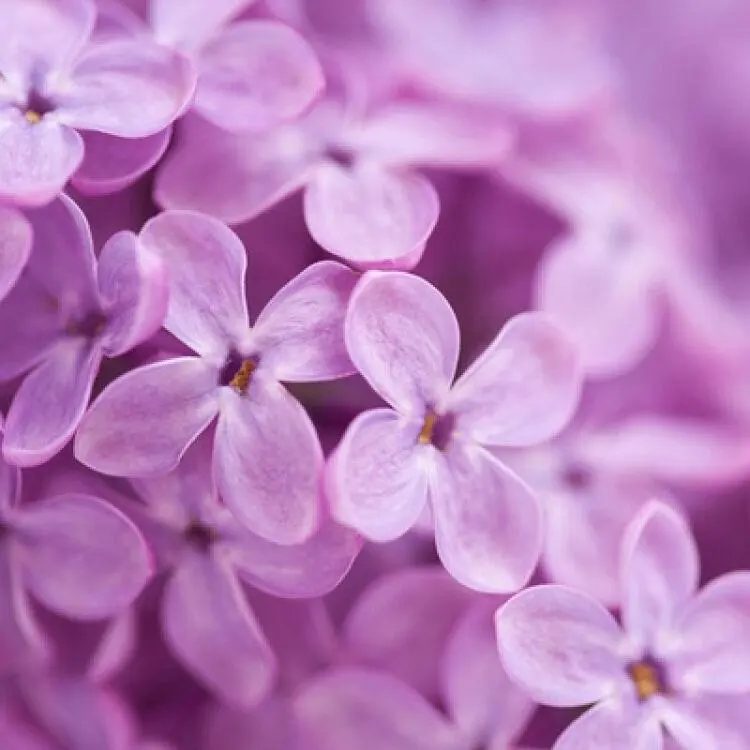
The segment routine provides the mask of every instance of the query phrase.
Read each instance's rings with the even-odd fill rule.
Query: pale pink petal
[[[624,637],[617,623],[609,612],[595,600],[573,589],[555,585],[534,586],[516,595],[500,608],[496,615],[496,629],[500,654],[508,675],[535,700],[545,705],[576,706],[592,703],[612,693],[618,684],[627,680],[624,660],[618,653]]]
[[[386,273],[373,271],[365,274],[356,287],[351,299],[345,322],[345,341],[351,359],[373,389],[390,404],[404,413],[423,419],[426,407],[438,405],[447,394],[456,369],[460,344],[458,322],[452,309],[441,293],[422,278],[399,272]]]
[[[686,691],[709,693],[747,693],[750,688],[750,574],[743,571],[726,574],[709,583],[687,606],[675,628],[675,634],[669,645],[670,679]]]
[[[24,205],[40,205],[48,202],[57,196],[82,162],[84,151],[82,138],[77,132],[47,117],[36,123],[29,123],[18,110],[0,110],[0,197]]]
[[[195,74],[189,61],[179,54],[143,39],[132,39],[124,37],[92,45],[79,57],[70,75],[70,83],[56,97],[55,119],[73,128],[96,131],[127,138],[141,138],[154,135],[171,125],[181,114],[189,102],[195,88]]]
[[[538,270],[536,295],[537,307],[555,317],[579,347],[585,372],[593,377],[610,377],[626,372],[641,360],[654,344],[660,325],[659,309],[649,276],[650,272],[629,257],[606,252],[606,239],[595,232],[563,239],[550,247]]]
[[[389,674],[360,669],[339,669],[330,671],[307,683],[294,699],[295,713],[308,744],[318,750],[350,750],[354,748],[366,750],[458,750],[463,747],[463,740],[442,715],[416,692]]]
[[[31,226],[21,213],[9,208],[0,208],[0,302],[11,291],[18,279],[29,257],[33,240],[33,231]]]
[[[219,127],[231,131],[263,132],[302,114],[322,91],[325,83],[322,69],[312,48],[296,31],[277,22],[258,19],[229,25],[201,49],[199,60],[200,76],[194,107],[203,116]]]
[[[34,466],[44,463],[60,451],[73,435],[88,405],[94,381],[101,362],[101,350],[84,339],[71,337],[59,341],[40,364],[26,377],[16,393],[8,412],[2,449],[5,459],[19,466]]]
[[[164,265],[160,258],[143,246],[133,232],[121,231],[110,238],[101,251],[98,264],[98,281],[100,297],[108,318],[101,340],[107,356],[113,357],[121,354],[148,339],[159,330],[168,310],[168,280]]]
[[[329,252],[361,268],[392,268],[411,269],[419,262],[426,242],[436,225],[439,213],[439,198],[432,184],[421,175],[388,169],[371,162],[360,162],[349,169],[330,163],[321,166],[306,190],[304,204],[305,220],[313,239]]]
[[[662,637],[673,628],[675,617],[697,590],[699,573],[698,551],[687,522],[679,513],[663,503],[655,501],[647,504],[628,527],[623,542],[622,571],[621,576],[622,596],[621,601],[623,622],[629,636],[645,647],[650,646],[658,649]]]
[[[456,383],[449,399],[449,408],[457,414],[457,432],[479,443],[512,447],[531,445],[553,437],[568,424],[578,406],[582,384],[582,376],[576,349],[567,337],[549,317],[534,312],[517,315],[509,321],[488,348]]]
[[[163,261],[169,278],[169,306],[165,326],[171,333],[200,354],[226,355],[228,349],[246,335],[249,326],[245,292],[245,278],[247,258],[244,246],[235,233],[219,221],[208,216],[187,211],[169,211],[160,214],[146,224],[140,234],[140,239],[145,248]]]
[[[361,413],[351,422],[326,470],[326,485],[333,514],[342,523],[356,529],[365,536],[375,541],[387,541],[399,537],[415,524],[425,506],[427,495],[427,475],[425,462],[429,461],[429,448],[418,444],[419,423],[410,423],[390,409],[376,409]]]
[[[275,659],[235,577],[221,560],[205,555],[190,554],[180,563],[167,583],[162,610],[162,625],[169,647],[197,679],[224,701],[237,707],[251,708],[270,690],[275,671]]]
[[[554,750],[628,750],[662,750],[663,745],[662,731],[657,722],[645,718],[639,715],[638,707],[632,703],[610,698],[587,711],[567,728],[554,744]]]
[[[441,696],[439,675],[440,657],[457,622],[471,600],[471,593],[449,577],[439,565],[406,568],[380,577],[366,588],[349,611],[343,627],[343,643],[348,656],[359,664],[381,669],[397,677],[431,700],[439,700]],[[498,662],[493,636],[492,647],[494,661]]]
[[[494,593],[506,593],[517,590],[526,584],[536,567],[542,548],[542,513],[540,503],[530,488],[514,473],[481,447],[461,444],[454,441],[436,463],[439,468],[431,478],[430,491],[431,506],[435,522],[435,536],[438,553],[447,570],[461,583],[475,590]]]
[[[358,276],[346,266],[333,261],[321,261],[308,267],[278,291],[261,312],[254,327],[254,336],[260,350],[263,364],[278,380],[296,382],[328,380],[352,374],[355,369],[348,356],[344,340],[344,321],[347,305]]]
[[[282,544],[300,543],[310,538],[319,524],[323,454],[315,428],[303,407],[282,385],[258,375],[252,378],[248,391],[242,396],[230,388],[224,389],[220,415],[216,431],[214,454],[214,470],[217,487],[225,503],[244,526],[265,539]]]
[[[129,372],[111,383],[94,402],[82,421],[75,439],[75,456],[84,464],[104,474],[134,477],[165,473],[176,466],[185,450],[215,417],[218,411],[217,372],[201,360],[196,358],[182,358],[155,363]]]
[[[678,742],[680,750],[706,750],[713,747],[722,750],[747,750],[750,733],[750,698],[746,695],[739,696],[719,695],[703,695],[686,698],[671,698],[661,713],[665,727]]]
[[[135,600],[150,578],[152,571],[150,555],[143,538],[134,525],[124,514],[105,502],[91,496],[68,494],[25,506],[18,510],[13,524],[19,535],[19,561],[24,582],[36,598],[53,611],[68,617],[85,620],[105,618],[123,610]]]
[[[168,127],[156,134],[142,138],[122,138],[94,131],[87,131],[82,134],[85,150],[85,155],[82,163],[72,178],[72,182],[77,189],[87,195],[101,195],[115,193],[129,186],[159,162],[170,143],[172,128]]]

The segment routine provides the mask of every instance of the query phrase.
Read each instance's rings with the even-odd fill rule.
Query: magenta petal
[[[108,240],[99,256],[98,271],[99,294],[109,320],[101,339],[107,356],[113,357],[123,353],[149,338],[158,331],[166,315],[168,304],[168,282],[163,262],[143,246],[132,232],[122,230]]]
[[[624,658],[618,653],[624,638],[622,632],[611,614],[600,604],[586,595],[563,586],[547,585],[531,587],[513,597],[496,613],[496,630],[500,654],[508,675],[534,699],[543,704],[558,706],[577,706],[592,703],[611,693],[620,681],[627,681]]]
[[[57,95],[58,107],[54,114],[58,121],[74,128],[97,131],[126,138],[141,138],[154,135],[171,125],[187,105],[195,87],[194,73],[190,62],[181,55],[144,39],[119,38],[89,46],[78,59],[71,73],[70,86]]]
[[[348,169],[332,163],[322,165],[316,172],[305,194],[304,209],[308,228],[315,241],[331,253],[361,268],[413,268],[421,258],[425,243],[435,227],[439,213],[439,198],[431,183],[421,175],[387,169],[370,162],[361,162]]]
[[[176,466],[185,450],[215,417],[218,411],[217,372],[199,358],[181,358],[159,362],[131,371],[110,384],[94,402],[82,421],[75,439],[75,455],[80,462],[104,474],[134,477],[165,473]]]
[[[340,522],[356,529],[365,536],[376,541],[388,541],[401,536],[416,523],[425,506],[427,495],[427,473],[422,463],[429,460],[425,447],[418,444],[419,423],[410,423],[390,409],[376,409],[361,413],[350,423],[326,470],[326,484],[333,514]]]
[[[105,618],[122,610],[135,600],[151,576],[151,561],[144,539],[130,520],[114,507],[94,497],[69,494],[22,507],[17,513],[14,524],[19,533],[19,561],[24,581],[34,596],[50,609],[67,617],[84,620]]]
[[[345,322],[345,339],[349,355],[357,368],[377,393],[398,410],[422,420],[427,406],[436,406],[445,399],[456,370],[459,348],[459,326],[453,310],[440,292],[422,278],[399,272],[386,273],[373,271],[365,274],[357,285],[351,299]]]
[[[82,162],[84,151],[82,137],[75,131],[49,118],[43,118],[41,122],[34,124],[28,122],[18,110],[2,110],[0,114],[0,197],[25,205],[39,205],[48,202],[57,196]]]
[[[417,693],[390,675],[363,669],[341,669],[330,671],[307,683],[294,699],[295,712],[309,746],[329,750],[385,750],[458,750],[464,746],[463,740],[442,715]]]
[[[315,428],[303,407],[282,385],[259,376],[253,378],[248,391],[242,397],[227,387],[224,393],[216,433],[214,453],[214,469],[217,486],[224,501],[240,522],[253,532],[270,541],[282,544],[297,544],[310,538],[318,526],[323,464],[323,454]]]
[[[25,715],[19,715],[20,711],[12,710],[10,701],[4,701],[4,705],[0,705],[0,732],[7,750],[56,750],[49,739],[45,737],[35,728],[30,725]]]
[[[162,610],[162,625],[167,642],[174,653],[196,678],[224,701],[234,706],[248,708],[259,702],[270,689],[275,670],[274,657],[235,577],[221,560],[207,555],[189,554],[178,566],[167,583]]]
[[[527,485],[492,455],[481,447],[462,445],[454,441],[436,462],[438,469],[431,479],[430,494],[438,553],[447,570],[460,582],[475,590],[494,593],[506,593],[517,590],[527,583],[537,564],[542,549],[542,513],[539,501]]]
[[[218,127],[231,131],[249,131],[262,132],[300,115],[322,91],[324,84],[323,72],[314,51],[302,37],[292,29],[274,21],[253,20],[231,24],[201,49],[199,57],[200,78],[194,106],[199,113]]]
[[[579,401],[582,381],[577,352],[570,341],[550,318],[540,313],[523,313],[511,319],[488,348],[456,383],[449,399],[450,408],[458,415],[457,431],[478,442],[489,445],[524,446],[541,442],[554,436],[570,421]]]
[[[687,523],[678,512],[661,502],[650,502],[640,512],[628,527],[623,543],[621,597],[623,622],[628,634],[640,644],[658,649],[661,639],[673,628],[675,617],[697,590],[699,571],[698,551]]]
[[[87,407],[93,385],[101,360],[101,353],[98,347],[85,340],[71,337],[67,340],[60,340],[49,353],[45,360],[26,377],[16,393],[8,413],[2,450],[6,460],[20,466],[35,466],[45,462],[61,450],[73,435]]]
[[[173,128],[168,127],[153,135],[138,139],[122,138],[94,131],[89,131],[82,134],[85,150],[84,160],[71,180],[80,192],[89,195],[97,195],[110,194],[124,189],[157,164],[164,154],[169,144]]]
[[[0,301],[9,293],[17,281],[27,261],[31,251],[33,236],[31,226],[21,213],[7,208],[0,208]]]
[[[169,278],[169,307],[164,327],[199,354],[224,357],[229,349],[245,337],[249,326],[245,294],[245,278],[247,259],[244,247],[235,233],[219,221],[203,214],[180,211],[167,211],[150,220],[139,234],[145,248],[163,261]]]
[[[355,369],[347,353],[344,338],[344,321],[347,305],[358,276],[346,266],[332,261],[322,261],[309,266],[277,292],[260,313],[254,327],[254,336],[262,353],[263,365],[280,381],[297,382],[333,379],[352,374]]]

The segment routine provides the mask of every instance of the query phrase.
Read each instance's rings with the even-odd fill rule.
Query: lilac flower
[[[188,63],[182,56],[145,40],[113,39],[97,42],[91,38],[97,11],[92,0],[6,0],[3,5],[0,37],[0,196],[28,204],[43,204],[56,196],[84,159],[84,139],[78,131],[90,131],[133,140],[151,136],[165,129],[183,110],[193,93],[194,83]]]
[[[750,573],[737,571],[717,578],[697,594],[699,562],[689,528],[681,516],[664,504],[654,502],[645,507],[630,526],[622,549],[622,626],[595,600],[577,590],[555,585],[533,587],[511,598],[496,614],[498,644],[503,662],[511,678],[542,704],[561,706],[596,705],[571,724],[555,743],[555,750],[613,748],[661,748],[664,729],[684,748],[742,749],[747,747],[750,675]]]
[[[85,216],[69,198],[64,196],[44,207],[27,211],[34,235],[33,250],[22,276],[0,307],[0,379],[8,380],[28,371],[11,404],[6,421],[2,455],[10,462],[23,466],[39,465],[61,450],[72,436],[88,404],[94,380],[104,357],[116,357],[152,335],[160,326],[166,312],[166,281],[160,261],[142,248],[132,232],[119,232],[106,243],[98,260],[94,255],[91,234]]]
[[[0,302],[12,290],[28,260],[31,251],[33,236],[32,228],[21,212],[9,207],[0,207]]]
[[[341,264],[327,261],[312,265],[283,287],[261,312],[254,327],[249,326],[244,287],[247,260],[244,247],[234,233],[215,219],[187,212],[166,212],[147,222],[138,241],[163,260],[170,275],[170,302],[165,327],[197,355],[161,361],[132,371],[107,386],[84,419],[76,437],[75,450],[79,461],[107,475],[135,477],[163,474],[174,468],[190,443],[217,419],[213,458],[213,472],[223,500],[250,530],[277,543],[290,544],[308,539],[318,526],[323,455],[315,429],[303,407],[278,381],[303,382],[343,377],[353,370],[343,342],[343,316],[356,275]]]
[[[327,475],[334,515],[372,540],[383,541],[401,536],[417,521],[428,499],[434,516],[438,553],[449,572],[465,585],[483,591],[502,592],[519,589],[531,575],[541,550],[542,531],[540,505],[531,489],[490,453],[490,447],[534,445],[552,436],[568,422],[577,404],[581,382],[575,350],[544,314],[522,314],[511,320],[470,369],[451,387],[457,364],[459,340],[458,322],[445,298],[429,283],[405,273],[366,272],[354,292],[346,318],[345,337],[350,356],[369,384],[391,407],[364,411],[352,422],[332,458]]]

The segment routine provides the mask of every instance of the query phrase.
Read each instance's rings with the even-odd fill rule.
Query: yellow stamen
[[[33,110],[27,110],[24,114],[25,119],[31,124],[35,125],[40,123],[42,119],[42,115],[37,112]]]
[[[257,366],[256,363],[251,360],[244,360],[240,368],[233,378],[228,384],[241,394],[244,394],[248,390],[252,375]]]
[[[434,431],[438,421],[438,416],[430,411],[426,414],[424,422],[418,437],[419,443],[424,445],[433,443]]]
[[[635,685],[638,697],[642,701],[662,692],[663,690],[657,671],[654,667],[646,663],[639,663],[630,666],[629,671],[631,678]]]

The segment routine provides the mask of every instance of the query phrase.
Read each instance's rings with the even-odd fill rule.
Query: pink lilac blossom
[[[5,0],[0,0],[0,750],[750,750],[750,106],[750,14],[744,0]]]

